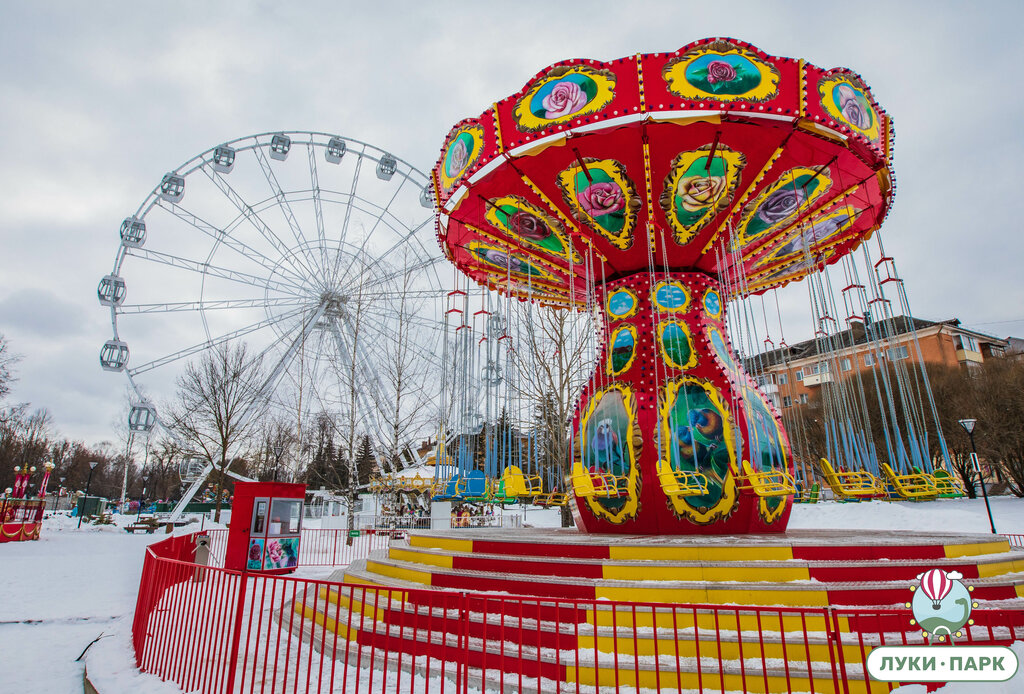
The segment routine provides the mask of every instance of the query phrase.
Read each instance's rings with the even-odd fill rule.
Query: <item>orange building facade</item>
[[[750,373],[754,374],[760,388],[782,412],[795,405],[806,404],[816,389],[825,383],[844,378],[856,372],[868,372],[883,360],[918,362],[975,368],[991,357],[1002,358],[1007,352],[1009,341],[961,327],[959,319],[936,322],[901,316],[866,327],[863,323],[854,322],[850,329],[821,340],[808,340],[792,346],[776,349],[745,360]]]

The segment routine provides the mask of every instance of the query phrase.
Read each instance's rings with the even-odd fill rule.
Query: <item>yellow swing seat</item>
[[[574,464],[571,482],[575,495],[581,497],[613,498],[628,495],[628,476],[617,476],[610,472],[585,470],[579,462]]]
[[[522,470],[516,466],[510,466],[504,472],[502,476],[504,483],[504,490],[505,496],[518,498],[523,497],[534,497],[543,494],[543,487],[541,479],[539,475],[528,475],[522,472]]]
[[[797,493],[796,484],[792,476],[783,470],[754,471],[748,460],[742,460],[742,475],[740,475],[738,488],[742,490],[750,490],[760,497],[769,497],[793,495]]]
[[[824,478],[836,497],[841,498],[850,497],[861,498],[865,497],[886,496],[886,490],[881,481],[868,471],[836,471],[826,458],[820,458],[820,464],[821,470]]]
[[[907,499],[923,499],[936,497],[939,491],[932,476],[921,473],[903,474],[897,474],[888,463],[882,462],[880,467],[886,480],[900,497]]]
[[[657,475],[664,494],[674,496],[700,496],[708,493],[708,479],[703,473],[684,470],[664,470]]]

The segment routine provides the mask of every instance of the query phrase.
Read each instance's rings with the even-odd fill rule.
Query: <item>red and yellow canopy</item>
[[[801,60],[769,56],[751,45],[730,39],[705,39],[670,53],[637,55],[608,62],[577,60],[563,61],[540,72],[517,93],[498,102],[480,116],[460,122],[449,133],[432,173],[439,217],[438,236],[446,256],[474,280],[512,295],[529,296],[558,305],[582,300],[588,285],[649,269],[696,270],[718,276],[737,293],[755,293],[796,280],[852,250],[882,224],[892,201],[891,122],[858,75],[844,68],[824,70]]]

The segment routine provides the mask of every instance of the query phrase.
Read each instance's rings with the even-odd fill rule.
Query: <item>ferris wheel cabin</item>
[[[100,356],[100,365],[104,370],[118,372],[123,371],[129,359],[129,349],[125,342],[118,340],[108,340],[101,349]]]
[[[215,148],[212,160],[212,166],[214,170],[223,173],[230,173],[233,169],[236,156],[236,150],[229,146],[223,145]]]
[[[106,306],[119,306],[123,303],[126,293],[126,285],[124,279],[115,275],[106,275],[101,279],[97,288],[97,294],[100,304]]]
[[[145,241],[146,235],[146,225],[144,221],[135,216],[131,216],[123,221],[120,228],[120,237],[123,245],[127,247],[136,248],[142,247]]]

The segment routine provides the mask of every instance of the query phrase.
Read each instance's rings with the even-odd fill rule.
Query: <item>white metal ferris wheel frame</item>
[[[366,353],[354,340],[346,339],[346,317],[339,304],[345,301],[334,292],[338,281],[366,251],[372,230],[359,248],[344,248],[353,209],[376,218],[373,229],[381,224],[402,230],[397,241],[371,263],[357,267],[363,274],[377,266],[400,245],[414,243],[423,254],[419,269],[436,274],[441,255],[425,246],[417,235],[434,219],[431,211],[414,227],[402,221],[390,208],[407,182],[415,185],[421,207],[433,210],[428,177],[408,163],[368,143],[330,133],[307,131],[278,131],[237,138],[195,156],[165,176],[122,227],[122,238],[111,274],[103,278],[97,291],[102,304],[110,306],[113,337],[101,352],[101,364],[106,370],[124,371],[145,415],[139,418],[133,408],[130,425],[138,419],[147,431],[157,424],[177,438],[148,401],[136,377],[148,371],[177,362],[223,343],[271,326],[278,335],[265,352],[292,338],[259,390],[264,396],[272,392],[314,328],[327,327],[337,352],[348,357],[366,388],[358,389],[362,410],[370,410],[382,391],[378,375]],[[128,348],[119,331],[118,315],[177,312],[198,310],[207,339],[132,368],[128,366]],[[125,305],[126,285],[120,271],[129,256],[202,274],[198,301]],[[158,206],[213,240],[205,262],[144,248],[146,216]],[[179,204],[187,191],[189,176],[201,171],[237,211],[232,224],[218,229]],[[239,154],[252,151],[273,194],[251,205],[227,181]],[[294,145],[305,146],[309,161],[309,190],[286,191],[279,182],[270,160],[287,158]],[[208,309],[264,308],[268,319],[213,337],[206,314]],[[320,151],[329,164],[338,164],[344,156],[357,157],[348,193],[326,191],[320,187],[316,158]],[[382,205],[356,194],[364,161],[375,163],[377,178],[388,182],[396,175],[400,179],[391,198]],[[210,276],[263,289],[264,298],[205,300],[206,282]],[[324,221],[324,194],[345,207],[345,219],[337,245],[333,264]],[[270,272],[265,278],[210,263],[222,244]],[[248,222],[280,254],[277,262],[231,235],[233,230]],[[296,200],[313,204],[317,228],[316,245],[303,232],[291,206]],[[260,216],[271,207],[282,211],[296,245],[281,238]],[[173,513],[177,517],[214,467],[209,460]],[[438,280],[432,289],[422,291],[422,295],[440,299],[441,285]],[[296,323],[299,330],[284,331],[277,328],[285,319]],[[274,316],[269,309],[298,306]],[[270,290],[278,290],[290,296],[271,298]],[[350,256],[344,272],[339,265],[344,256]],[[305,308],[316,307],[304,312],[300,295],[306,297]],[[141,231],[141,239],[132,238],[135,231]],[[141,229],[130,227],[141,222]]]

